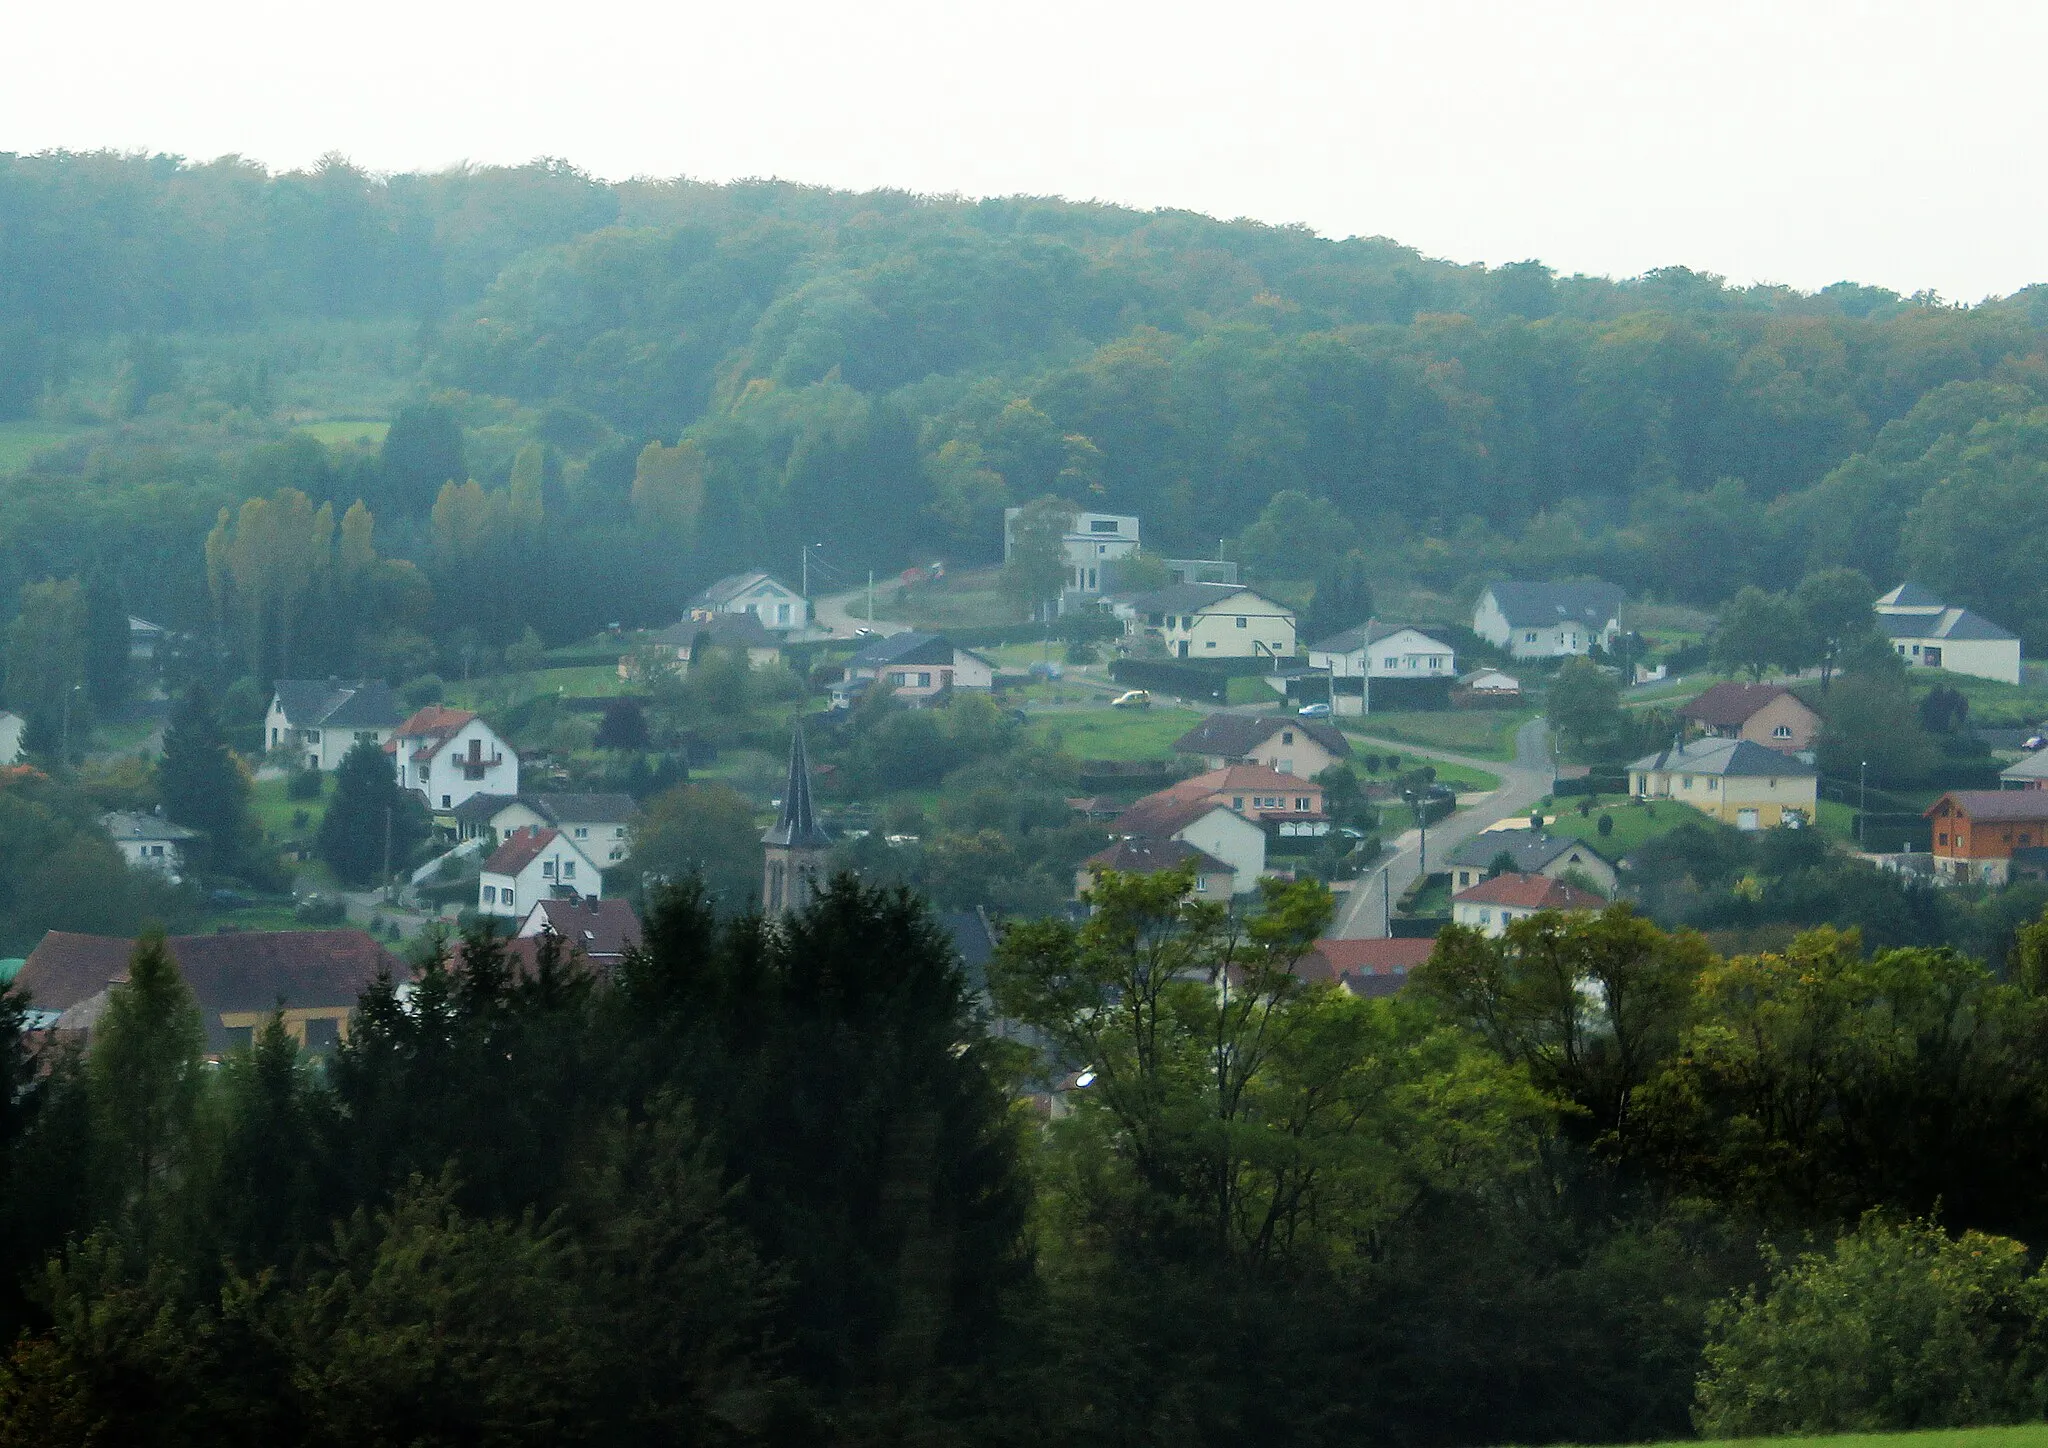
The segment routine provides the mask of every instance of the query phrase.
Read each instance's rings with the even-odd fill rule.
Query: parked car
[[[1332,712],[1331,704],[1324,702],[1315,702],[1303,706],[1297,710],[1298,717],[1307,718],[1326,718],[1331,716]]]
[[[1148,691],[1141,689],[1133,689],[1123,693],[1112,701],[1112,707],[1123,709],[1148,709],[1152,700]]]

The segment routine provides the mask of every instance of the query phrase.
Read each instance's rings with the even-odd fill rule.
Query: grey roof
[[[449,813],[460,824],[487,824],[500,810],[517,801],[518,796],[486,793],[478,793],[469,797]]]
[[[1702,738],[1678,747],[1662,750],[1631,763],[1631,770],[1676,772],[1731,777],[1806,777],[1816,774],[1814,767],[1794,756],[1746,740],[1719,738]]]
[[[1941,599],[1930,590],[1914,582],[1903,582],[1876,600],[1874,607],[1880,610],[1891,608],[1911,608],[1940,609],[1946,606]]]
[[[1562,583],[1496,582],[1488,588],[1509,626],[1517,628],[1549,627],[1564,622],[1573,622],[1597,631],[1616,618],[1626,595],[1620,587],[1606,582]]]
[[[292,728],[396,729],[406,716],[388,685],[380,680],[345,681],[332,678],[325,680],[278,680],[275,685],[275,697]]]
[[[1413,631],[1442,648],[1447,653],[1455,653],[1453,646],[1435,637],[1419,626],[1407,624],[1383,624],[1372,620],[1345,630],[1311,646],[1311,652],[1349,653],[1401,632]]]
[[[848,669],[877,668],[889,665],[918,663],[951,664],[956,647],[945,636],[907,631],[874,639],[857,652],[849,662]]]
[[[987,967],[997,948],[998,933],[984,908],[977,908],[933,913],[933,920],[948,936],[961,964],[970,988],[978,993],[987,988]]]
[[[125,811],[112,811],[101,816],[101,823],[111,836],[120,839],[160,842],[177,842],[198,838],[202,833],[153,814]]]
[[[1879,631],[1891,639],[1958,641],[2013,641],[2017,636],[1980,615],[1963,608],[1946,608],[1940,614],[1920,613],[1878,613],[1874,621]]]
[[[649,642],[676,648],[691,648],[700,635],[708,635],[712,645],[725,648],[779,648],[779,642],[752,612],[720,612],[707,619],[684,619],[653,635]]]
[[[2030,754],[2001,771],[2001,779],[2025,781],[2048,779],[2048,750],[2042,750]]]
[[[728,575],[714,582],[696,595],[692,602],[716,608],[765,581],[794,596],[798,592],[764,571],[754,570]]]
[[[635,814],[637,807],[632,797],[624,793],[586,793],[550,792],[546,793],[522,793],[517,799],[558,827],[572,823],[628,823]]]
[[[1141,613],[1190,613],[1221,603],[1239,595],[1248,594],[1292,616],[1292,611],[1251,589],[1238,584],[1184,583],[1130,599],[1130,607]]]
[[[1232,759],[1245,757],[1280,730],[1294,729],[1314,740],[1335,757],[1348,757],[1352,751],[1348,739],[1338,728],[1324,721],[1288,717],[1241,715],[1217,713],[1209,716],[1174,742],[1172,747],[1175,752]]]
[[[1480,833],[1458,845],[1444,858],[1447,864],[1486,868],[1499,855],[1506,853],[1514,859],[1513,871],[1522,875],[1539,873],[1557,859],[1575,849],[1604,860],[1584,841],[1568,836],[1556,836],[1530,830],[1494,830]]]
[[[831,838],[818,821],[813,803],[804,737],[800,723],[792,732],[787,779],[777,820],[762,836],[764,845],[801,850],[822,850],[831,847]]]

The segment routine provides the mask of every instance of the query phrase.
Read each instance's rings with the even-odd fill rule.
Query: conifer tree
[[[94,1182],[104,1219],[126,1226],[139,1247],[157,1247],[171,1197],[192,1165],[203,1081],[204,1030],[196,1001],[181,976],[162,930],[151,930],[138,939],[125,981],[110,988],[106,1010],[94,1029],[86,1080],[92,1127]]]
[[[234,870],[253,834],[249,811],[249,784],[227,742],[211,700],[203,687],[195,686],[183,699],[166,732],[163,754],[156,771],[164,812],[172,820],[207,834],[207,862],[216,870]]]
[[[398,786],[390,761],[378,745],[364,740],[353,746],[337,769],[333,800],[322,822],[317,841],[321,857],[344,883],[361,886],[381,880],[387,863],[394,870],[408,858],[424,831],[416,798]]]

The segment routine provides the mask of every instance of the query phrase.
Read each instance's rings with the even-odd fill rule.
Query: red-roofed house
[[[1208,797],[1187,797],[1168,789],[1140,798],[1108,825],[1111,835],[1123,839],[1178,840],[1222,862],[1234,875],[1233,893],[1253,890],[1265,872],[1267,835],[1263,827]]]
[[[1237,764],[1203,773],[1175,784],[1165,792],[1181,798],[1206,800],[1230,809],[1254,821],[1275,823],[1283,834],[1320,834],[1328,831],[1323,788],[1312,779],[1278,771],[1261,764]]]
[[[1348,939],[1319,939],[1313,949],[1297,963],[1296,974],[1309,981],[1330,980],[1353,996],[1375,997],[1393,994],[1407,983],[1409,972],[1431,957],[1435,943],[1433,937],[1414,938]]]
[[[478,911],[483,915],[522,918],[543,899],[577,896],[602,899],[602,871],[576,843],[556,830],[527,828],[513,831],[484,863],[480,874]]]
[[[2048,791],[2031,790],[1965,790],[1945,792],[1925,813],[1931,825],[1936,870],[1958,881],[1968,880],[2000,886],[2009,880],[2013,851],[2048,845]]]
[[[1181,840],[1142,837],[1121,839],[1083,861],[1076,871],[1076,894],[1091,890],[1100,871],[1145,875],[1191,866],[1195,872],[1193,891],[1198,896],[1227,902],[1236,888],[1236,874],[1228,864]]]
[[[1810,748],[1822,722],[1816,712],[1783,685],[1726,681],[1711,686],[1678,710],[1678,717],[1697,726],[1702,733],[1719,738],[1746,740],[1790,754]]]
[[[1504,873],[1459,892],[1452,897],[1453,923],[1474,928],[1489,936],[1500,936],[1511,922],[1545,911],[1584,911],[1604,909],[1608,901],[1599,894],[1548,876]]]
[[[421,793],[437,815],[452,811],[477,794],[516,796],[519,791],[519,758],[475,712],[429,705],[409,717],[384,747],[393,755],[398,785]]]

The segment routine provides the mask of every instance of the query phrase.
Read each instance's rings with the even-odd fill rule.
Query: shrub
[[[287,798],[296,800],[320,799],[324,788],[324,775],[316,770],[297,770],[292,773],[287,782]]]
[[[1603,813],[1597,821],[1596,829],[1599,836],[1604,839],[1612,835],[1614,827],[1614,822],[1611,814]]]

